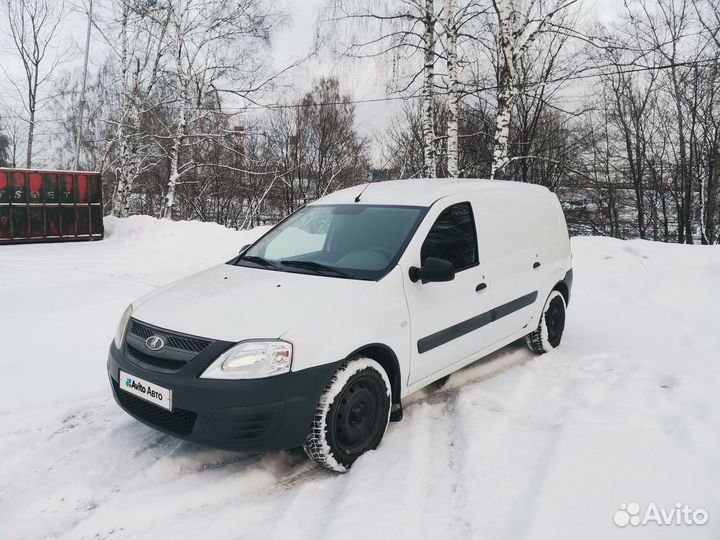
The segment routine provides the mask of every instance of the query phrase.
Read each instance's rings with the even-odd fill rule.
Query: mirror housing
[[[412,266],[409,270],[409,277],[412,282],[416,282],[419,280],[424,284],[430,282],[443,282],[452,281],[455,276],[455,272],[453,264],[447,260],[434,257],[428,257],[421,268]]]

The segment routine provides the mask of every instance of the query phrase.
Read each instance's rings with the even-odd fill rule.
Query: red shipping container
[[[89,194],[88,179],[87,175],[82,174],[74,176],[75,203],[89,203]]]
[[[44,223],[44,209],[40,206],[32,206],[28,208],[29,214],[29,236],[32,238],[42,238],[45,236],[44,231],[45,230]]]
[[[47,206],[45,209],[45,236],[49,238],[56,238],[60,237],[60,214],[59,207],[53,207]]]
[[[0,204],[0,242],[11,239],[12,237],[11,225],[10,206]]]
[[[74,203],[73,175],[68,174],[59,174],[60,194],[60,202],[67,204]]]
[[[28,214],[28,207],[26,206],[11,205],[11,222],[13,237],[15,239],[29,239]]]
[[[0,204],[9,204],[11,198],[9,184],[9,172],[2,170],[0,170]]]
[[[28,199],[26,173],[21,171],[14,171],[9,174],[11,195],[11,203],[27,203]]]
[[[31,173],[29,176],[29,203],[40,203],[41,201],[42,177],[41,173]]]
[[[43,203],[59,203],[59,196],[58,175],[53,173],[46,173],[42,175],[43,179],[43,182],[41,199]]]
[[[99,173],[16,169],[0,169],[0,245],[6,243],[69,240],[93,240],[102,239],[104,234],[101,178]]]

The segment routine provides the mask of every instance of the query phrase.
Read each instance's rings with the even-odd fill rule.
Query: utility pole
[[[88,23],[87,28],[85,50],[84,61],[83,76],[79,106],[79,122],[78,120],[74,163],[73,170],[79,170],[79,158],[82,135],[84,110],[85,104],[85,98],[87,75],[89,51],[92,22],[93,0],[89,0]]]

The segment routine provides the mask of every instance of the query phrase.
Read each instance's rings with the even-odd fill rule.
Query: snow
[[[132,300],[155,287],[226,260],[263,231],[236,232],[211,224],[162,222],[145,216],[120,220],[106,218],[107,238],[100,242],[0,247],[0,363],[3,383],[0,404],[0,538],[457,538],[718,538],[720,528],[720,248],[584,237],[572,239],[575,280],[562,347],[538,358],[518,342],[452,376],[444,388],[419,392],[406,401],[404,421],[390,424],[381,448],[360,459],[349,473],[339,476],[316,467],[298,451],[234,454],[179,441],[156,432],[125,415],[112,400],[105,370],[106,352],[123,309]],[[678,502],[709,512],[707,525],[617,527],[611,519],[620,506],[634,501],[670,509]]]

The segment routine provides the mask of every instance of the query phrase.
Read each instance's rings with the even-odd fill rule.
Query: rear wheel
[[[566,304],[563,296],[559,291],[553,290],[547,299],[543,309],[537,329],[531,333],[526,337],[526,341],[530,349],[537,354],[542,354],[550,351],[559,346],[564,329],[565,321]]]
[[[320,399],[304,448],[307,455],[320,465],[338,472],[346,472],[357,458],[367,451],[377,448],[385,432],[389,419],[391,404],[391,388],[386,372],[378,362],[369,358],[357,358],[347,362],[338,370],[328,383]]]

